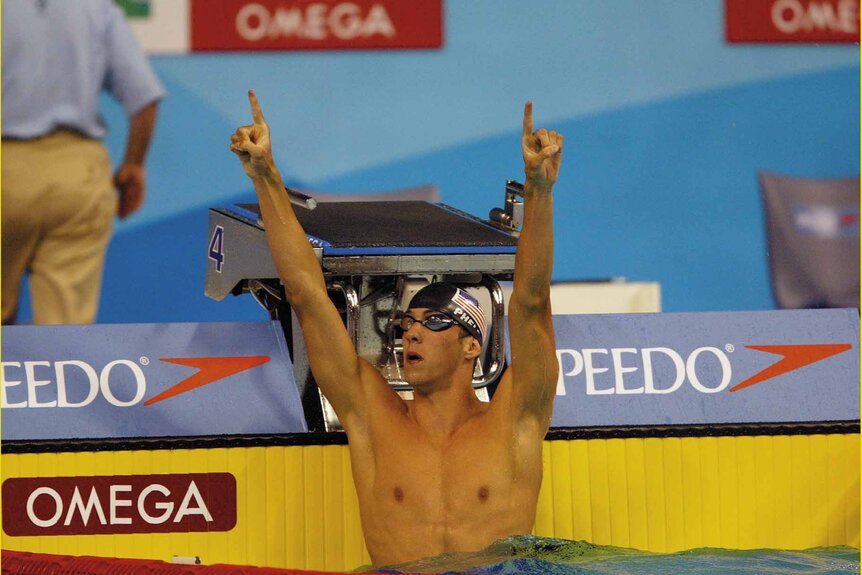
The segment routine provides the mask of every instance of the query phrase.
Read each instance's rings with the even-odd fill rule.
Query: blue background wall
[[[434,51],[219,54],[152,58],[167,89],[149,159],[149,199],[144,209],[118,227],[108,255],[100,322],[203,321],[263,318],[264,314],[247,296],[214,303],[203,296],[208,207],[253,200],[253,191],[227,144],[236,126],[250,122],[245,90],[255,87],[272,129],[275,155],[285,175],[294,185],[331,192],[367,192],[436,183],[446,203],[481,216],[502,202],[505,178],[522,178],[519,137],[523,101],[534,100],[537,124],[565,133],[564,166],[555,193],[555,280],[617,277],[662,283],[664,310],[688,311],[772,308],[762,210],[756,176],[760,169],[807,177],[856,176],[859,172],[859,46],[773,45],[730,45],[725,42],[722,0],[579,0],[445,0],[444,48]],[[124,146],[125,121],[117,106],[105,100],[105,116],[112,128],[108,144],[118,159]]]

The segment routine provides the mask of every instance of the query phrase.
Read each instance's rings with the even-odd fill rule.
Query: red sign
[[[191,0],[191,46],[194,51],[307,50],[437,48],[442,47],[442,0]]]
[[[781,42],[833,43],[858,43],[860,38],[859,27],[859,16],[860,0],[725,0],[726,20],[726,35],[728,42],[752,43]]]
[[[2,483],[2,526],[5,533],[11,536],[150,533],[159,532],[189,532],[228,531],[236,525],[236,480],[230,473],[191,474],[30,478],[10,478]]]

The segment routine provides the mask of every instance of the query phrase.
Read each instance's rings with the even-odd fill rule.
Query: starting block
[[[444,281],[458,284],[474,294],[491,322],[482,362],[478,362],[473,384],[478,391],[498,381],[505,363],[503,336],[504,297],[499,282],[512,279],[518,235],[523,212],[523,189],[520,183],[507,181],[505,207],[492,210],[486,221],[441,203],[418,201],[350,202],[320,202],[288,189],[296,214],[321,265],[332,300],[341,313],[359,355],[377,367],[398,392],[411,390],[403,377],[402,343],[395,327],[399,315],[416,292],[430,282]],[[323,428],[330,430],[341,428],[329,404],[314,384],[297,320],[288,303],[273,262],[257,203],[210,209],[208,254],[205,294],[218,301],[229,295],[250,294],[283,327],[310,429]]]

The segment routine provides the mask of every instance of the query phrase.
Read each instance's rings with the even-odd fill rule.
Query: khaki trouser
[[[61,131],[33,140],[2,140],[2,229],[2,274],[2,321],[7,324],[15,318],[23,273],[28,272],[34,324],[92,323],[96,317],[105,253],[111,235],[118,199],[112,181],[110,157],[102,143],[70,132]]]

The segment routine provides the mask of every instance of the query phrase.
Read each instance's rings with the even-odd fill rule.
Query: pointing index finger
[[[531,136],[533,132],[532,101],[527,101],[524,106],[523,129],[523,136]]]
[[[255,125],[265,125],[265,120],[259,103],[255,93],[253,90],[249,90],[248,95],[249,100],[251,108],[252,116]]]

